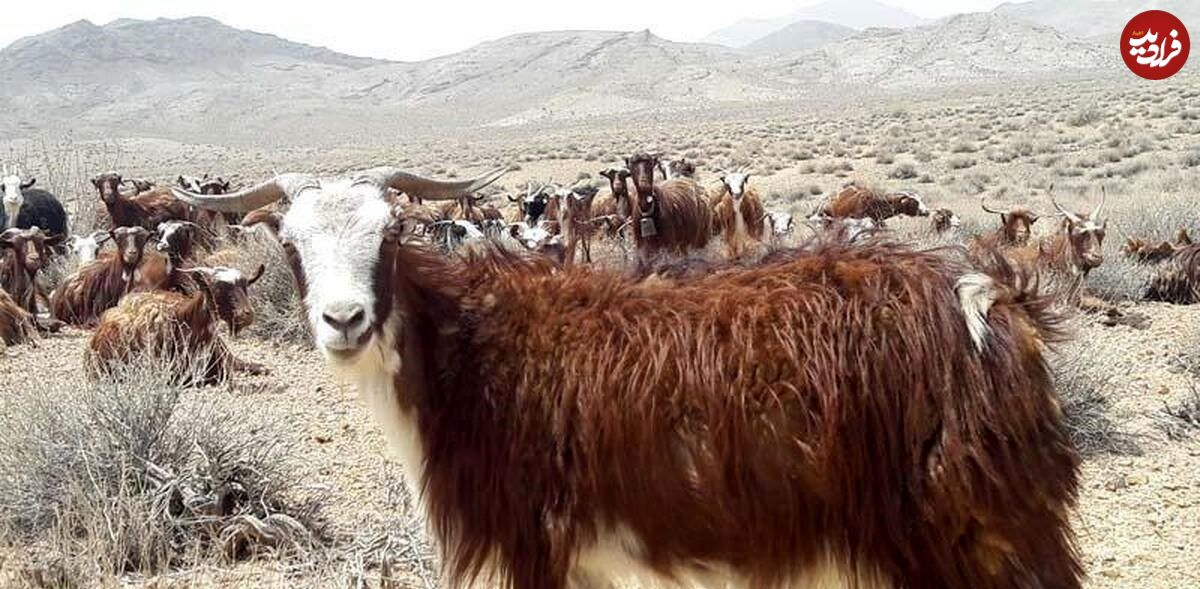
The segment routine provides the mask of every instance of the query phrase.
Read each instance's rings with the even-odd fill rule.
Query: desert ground
[[[501,163],[518,167],[491,191],[498,207],[529,181],[599,179],[596,172],[638,149],[650,149],[696,162],[703,185],[715,185],[717,169],[748,166],[769,207],[805,216],[848,181],[919,192],[931,208],[950,207],[964,220],[956,236],[931,237],[927,219],[904,219],[890,226],[895,235],[931,247],[954,245],[999,225],[995,217],[979,209],[981,196],[996,207],[1022,203],[1050,215],[1052,191],[1066,207],[1089,211],[1107,193],[1105,263],[1088,277],[1088,291],[1136,320],[1109,325],[1104,316],[1077,313],[1071,320],[1073,339],[1050,354],[1068,420],[1084,458],[1082,490],[1073,521],[1091,589],[1200,587],[1200,313],[1193,307],[1143,301],[1142,292],[1153,269],[1134,265],[1120,251],[1126,237],[1168,240],[1180,227],[1200,232],[1200,79],[1192,74],[1149,86],[1120,77],[975,87],[969,91],[926,92],[716,109],[664,116],[456,131],[450,138],[426,129],[409,137],[371,137],[355,143],[191,143],[144,137],[78,138],[64,132],[0,144],[0,160],[17,162],[65,200],[76,234],[92,229],[99,203],[88,178],[109,169],[167,184],[180,174],[218,173],[243,185],[286,171],[334,172],[378,165],[398,165],[434,175],[464,177]],[[178,390],[164,403],[144,372],[114,383],[89,384],[83,376],[82,357],[89,333],[69,328],[0,354],[0,419],[11,431],[0,435],[0,491],[16,505],[52,502],[77,511],[72,525],[16,524],[16,508],[0,509],[0,587],[439,587],[435,558],[379,431],[349,385],[337,381],[305,339],[286,267],[266,237],[231,254],[240,267],[265,259],[271,268],[254,295],[258,322],[232,342],[239,356],[267,365],[270,375],[237,377],[226,385]],[[169,429],[179,422],[204,425],[187,431],[227,440],[227,461],[277,466],[263,485],[304,529],[253,554],[228,555],[214,536],[178,531],[158,545],[134,540],[150,533],[127,520],[171,518],[145,516],[136,497],[65,497],[86,492],[55,468],[77,463],[83,448],[104,447],[152,413]],[[622,249],[606,245],[603,264],[624,264]],[[200,473],[196,457],[183,450],[179,468]],[[119,406],[124,426],[97,426]],[[1057,223],[1049,219],[1034,225],[1036,235],[1050,235]],[[71,269],[69,259],[46,279],[58,280]],[[811,234],[801,225],[789,239],[805,240]],[[168,558],[146,557],[171,545]],[[33,439],[56,450],[30,450]],[[204,452],[203,466],[221,461]],[[148,410],[138,399],[160,403]]]

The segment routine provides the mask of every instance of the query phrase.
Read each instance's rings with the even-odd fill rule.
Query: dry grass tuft
[[[19,564],[24,583],[37,587],[82,587],[106,584],[127,573],[153,575],[172,570],[254,558],[304,559],[324,542],[324,527],[316,501],[305,497],[288,467],[287,450],[277,428],[201,399],[188,399],[160,365],[132,365],[96,385],[69,388],[60,383],[33,380],[3,400],[0,411],[5,426],[0,433],[0,536],[28,558]]]
[[[1060,354],[1053,363],[1057,389],[1061,399],[1067,428],[1073,444],[1084,457],[1091,457],[1103,454],[1140,455],[1141,450],[1134,435],[1121,427],[1110,414],[1110,402],[1106,393],[1113,376],[1107,374],[1094,352],[1076,345]]]

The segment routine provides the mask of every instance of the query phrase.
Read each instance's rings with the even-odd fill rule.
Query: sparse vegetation
[[[226,562],[259,557],[304,559],[324,541],[324,527],[316,502],[306,497],[288,466],[287,444],[276,427],[199,399],[185,400],[184,390],[172,384],[164,366],[132,365],[111,380],[83,386],[33,380],[4,396],[0,410],[6,427],[0,429],[0,492],[6,499],[0,507],[0,536],[35,548],[22,564],[27,578],[54,581],[44,586],[95,586],[131,572],[151,575],[212,561]]]

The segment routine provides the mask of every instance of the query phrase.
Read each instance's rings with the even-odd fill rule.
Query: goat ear
[[[30,188],[36,184],[37,179],[34,177],[25,182],[20,185],[20,188],[24,190]]]
[[[99,189],[102,185],[101,180],[101,178],[97,176],[91,179],[91,182],[95,188]]]
[[[61,245],[65,242],[67,238],[64,234],[58,233],[50,235],[46,238],[45,242],[48,246],[53,247],[57,247]]]
[[[603,176],[611,181],[616,173],[613,169],[606,169],[599,172],[599,175]]]
[[[9,229],[0,234],[0,247],[11,246],[12,244],[12,239],[19,233],[20,229],[12,228],[14,229]]]
[[[251,286],[257,282],[263,275],[265,271],[265,265],[260,263],[255,273],[247,282],[247,286]]]

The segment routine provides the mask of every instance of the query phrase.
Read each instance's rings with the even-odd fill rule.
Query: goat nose
[[[348,331],[362,323],[365,317],[365,310],[362,305],[355,303],[332,305],[323,312],[323,320],[329,325],[339,331]]]

